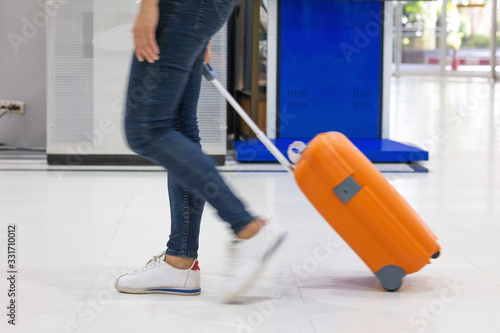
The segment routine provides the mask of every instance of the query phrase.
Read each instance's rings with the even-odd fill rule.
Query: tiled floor
[[[269,216],[289,231],[289,238],[256,288],[249,292],[242,304],[230,305],[219,302],[218,295],[222,282],[224,244],[229,238],[228,230],[211,208],[207,209],[202,225],[200,257],[203,293],[197,297],[154,295],[129,295],[116,292],[113,285],[117,276],[140,266],[164,247],[169,231],[167,195],[165,191],[165,176],[162,172],[49,170],[38,162],[28,161],[31,171],[22,171],[16,161],[0,161],[0,242],[2,276],[0,284],[1,331],[26,332],[432,332],[500,332],[500,85],[471,80],[403,77],[393,80],[391,138],[416,144],[430,150],[429,173],[383,173],[416,209],[437,235],[443,248],[441,257],[417,273],[406,277],[400,291],[387,293],[364,264],[321,218],[304,198],[290,174],[275,172],[225,172],[224,176],[254,212]],[[17,310],[16,328],[7,324],[7,228],[8,224],[17,224]]]

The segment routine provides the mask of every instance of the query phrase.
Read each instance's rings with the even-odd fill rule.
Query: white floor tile
[[[7,243],[7,224],[17,223],[18,299],[16,328],[7,325],[5,306],[0,331],[33,332],[263,332],[408,332],[500,332],[497,314],[500,307],[500,173],[500,87],[473,81],[402,77],[393,80],[391,122],[391,138],[418,145],[430,151],[430,161],[424,164],[430,173],[383,173],[411,204],[438,237],[442,248],[442,256],[420,271],[405,277],[401,289],[393,293],[386,292],[369,269],[319,215],[301,192],[290,174],[278,172],[279,166],[259,166],[259,172],[249,172],[249,166],[228,165],[223,175],[253,213],[269,218],[288,231],[288,239],[256,287],[247,293],[241,304],[232,305],[219,302],[220,291],[224,288],[225,247],[231,232],[210,206],[206,207],[201,228],[199,259],[202,272],[202,294],[194,298],[160,295],[128,295],[117,292],[113,286],[116,278],[143,265],[154,255],[163,250],[168,239],[170,218],[165,173],[156,169],[145,172],[133,169],[91,171],[62,169],[56,170],[40,165],[28,164],[30,171],[14,170],[17,164],[4,161],[0,165],[0,244]],[[7,300],[8,280],[2,278],[0,285],[3,305]]]

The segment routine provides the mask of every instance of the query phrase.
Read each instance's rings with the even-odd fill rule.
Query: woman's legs
[[[163,254],[155,256],[141,268],[117,279],[116,289],[129,293],[160,293],[194,295],[201,293],[200,270],[196,259],[200,219],[204,201],[208,201],[217,211],[221,218],[228,222],[239,240],[231,241],[230,246],[234,266],[228,270],[228,278],[225,285],[225,299],[233,301],[254,282],[257,275],[286,237],[283,232],[274,232],[268,227],[260,228],[260,223],[249,214],[239,199],[235,197],[219,175],[212,160],[203,153],[200,148],[195,115],[201,77],[201,63],[204,49],[211,36],[220,29],[232,10],[233,0],[160,0],[160,19],[157,31],[157,38],[161,54],[158,63],[140,63],[134,57],[128,90],[126,114],[126,134],[130,147],[138,153],[163,166],[168,170],[172,210],[172,231],[167,250],[173,255]]]
[[[210,36],[205,36],[206,29],[201,32],[194,28],[203,20],[203,27],[209,26],[216,32],[227,18],[216,15],[209,16],[210,9],[217,13],[217,8],[211,9],[208,4],[232,3],[232,1],[178,0],[176,1],[160,1],[160,21],[157,31],[157,38],[160,49],[160,60],[153,64],[137,61],[134,56],[131,72],[127,99],[126,122],[126,133],[130,147],[135,151],[167,169],[169,174],[169,190],[173,196],[171,200],[172,210],[172,233],[168,244],[170,255],[192,258],[196,258],[199,228],[203,201],[208,201],[217,211],[221,218],[230,224],[235,234],[243,230],[254,218],[246,211],[244,206],[228,187],[218,173],[212,160],[203,153],[200,148],[195,113],[202,73],[202,54]]]

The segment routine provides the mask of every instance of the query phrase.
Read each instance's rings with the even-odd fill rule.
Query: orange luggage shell
[[[325,219],[379,278],[384,288],[391,291],[396,290],[401,286],[403,276],[417,271],[439,255],[440,247],[436,241],[436,237],[415,211],[365,156],[343,134],[336,132],[318,134],[303,152],[301,159],[294,169],[294,175],[298,185],[309,200]]]

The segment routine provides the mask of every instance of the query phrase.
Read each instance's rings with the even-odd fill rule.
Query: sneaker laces
[[[143,266],[135,271],[133,272],[135,273],[139,272],[154,266],[161,264],[164,260],[165,252],[162,251],[162,252],[152,258]]]

